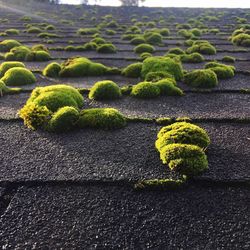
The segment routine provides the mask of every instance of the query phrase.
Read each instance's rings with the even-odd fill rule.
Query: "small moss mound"
[[[154,83],[148,82],[142,82],[137,84],[132,87],[131,95],[137,98],[141,98],[146,99],[155,98],[159,96],[160,94],[160,90]]]
[[[61,72],[61,65],[55,62],[49,64],[44,68],[43,73],[43,75],[49,77],[58,77],[59,75],[60,70]]]
[[[211,69],[200,69],[196,70],[193,70],[193,71],[186,74],[185,74],[184,78],[184,82],[188,85],[195,88],[212,88],[218,85],[218,81],[217,76]]]
[[[202,42],[196,41],[198,42],[194,42],[192,46],[187,49],[186,52],[190,54],[196,52],[207,55],[215,55],[216,53],[216,48],[208,42],[204,41],[206,42]]]
[[[196,52],[194,53],[181,55],[180,58],[181,61],[185,63],[200,63],[204,61],[205,61],[205,59],[200,53]]]
[[[96,51],[99,53],[108,53],[106,54],[111,53],[116,53],[117,49],[116,48],[113,44],[101,44],[101,45],[97,47]]]
[[[222,59],[223,62],[227,62],[234,63],[236,61],[235,57],[229,56],[224,56]]]
[[[166,57],[150,57],[146,59],[143,62],[141,74],[141,76],[144,80],[149,72],[165,72],[170,74],[177,80],[181,80],[183,77],[183,72],[181,63],[173,59]]]
[[[89,99],[102,100],[108,100],[117,99],[121,97],[121,90],[117,84],[112,81],[106,80],[102,81],[100,81],[94,84],[89,93]]]
[[[117,110],[112,108],[96,108],[92,109],[87,109],[83,110],[80,114],[80,118],[78,124],[79,127],[82,128],[88,127],[92,128],[107,129],[116,129],[121,128],[125,126],[127,122],[125,117]]]
[[[54,113],[50,121],[49,122],[49,128],[51,131],[58,132],[63,132],[71,130],[75,127],[79,119],[80,113],[79,115],[79,111],[76,108],[68,106],[66,106],[61,108],[56,112]]]
[[[127,77],[132,77],[136,78],[140,77],[142,68],[142,63],[136,63],[128,65],[124,70],[123,68],[122,74]]]
[[[130,43],[134,45],[145,44],[146,42],[145,38],[142,36],[137,36],[133,38],[130,42]]]
[[[7,52],[11,50],[13,48],[19,46],[21,46],[21,43],[15,40],[5,40],[1,42],[0,43],[0,52]]]
[[[6,71],[4,75],[1,79],[7,86],[18,86],[32,84],[36,82],[36,79],[32,72],[25,68],[21,67],[13,67]]]
[[[210,143],[210,140],[208,135],[206,131],[200,127],[196,125],[186,122],[177,122],[170,125],[163,127],[159,132],[157,136],[158,138],[156,141],[155,145],[158,151],[162,151],[160,150],[165,146],[173,143],[190,144],[198,146],[204,149],[206,149]]]
[[[163,37],[162,36],[160,33],[154,32],[149,32],[151,31],[147,32],[144,35],[144,37],[147,43],[155,45],[161,44],[162,42]]]
[[[203,150],[199,147],[195,145],[185,144],[169,144],[161,149],[160,156],[161,159],[163,163],[168,165],[170,169],[178,172],[183,175],[190,176],[195,176],[200,174],[204,171],[208,169],[208,163],[206,155]]]
[[[185,54],[185,50],[184,52],[181,48],[176,47],[178,48],[171,48],[168,50],[168,54],[172,54],[181,55]]]
[[[182,90],[175,85],[175,80],[174,80],[170,78],[165,78],[167,79],[163,79],[157,82],[155,82],[155,85],[160,89],[160,93],[161,95],[170,96],[182,96],[184,94]]]
[[[3,77],[7,70],[8,71],[10,69],[14,67],[20,67],[25,68],[25,65],[23,63],[14,61],[12,62],[3,62],[0,66],[0,77]]]
[[[134,48],[134,52],[138,54],[144,53],[145,52],[152,53],[156,50],[155,49],[152,45],[146,44],[141,44],[139,45]]]
[[[249,32],[247,33],[245,33],[243,32],[247,32],[246,31],[242,29],[243,30],[238,31],[243,33],[237,33],[239,34],[236,33],[234,36],[234,33],[231,39],[233,44],[240,46],[246,47],[250,47],[250,36]]]
[[[72,77],[91,76],[98,76],[106,74],[108,72],[109,68],[99,63],[95,63],[88,59],[83,57],[79,57],[81,58],[75,58],[69,59],[64,63],[62,64],[62,68],[58,75],[61,77]]]
[[[158,72],[150,72],[146,75],[145,80],[145,81],[152,82],[157,82],[163,79],[168,78],[172,79],[172,80],[175,86],[176,84],[176,82],[173,76],[173,75],[170,74],[166,72],[160,71]]]
[[[209,69],[211,70],[216,74],[218,79],[228,79],[234,77],[234,75],[235,67],[233,66],[223,64],[215,62],[210,62],[205,65],[206,70],[207,69]]]

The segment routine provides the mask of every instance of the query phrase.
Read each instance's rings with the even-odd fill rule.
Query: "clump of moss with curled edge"
[[[36,79],[33,73],[27,69],[23,67],[12,67],[6,71],[4,75],[1,79],[7,86],[18,86],[32,84],[36,82]]]
[[[99,63],[95,63],[88,59],[83,57],[76,57],[78,58],[73,58],[69,59],[61,65],[61,71],[59,72],[59,76],[62,77],[72,77],[91,76],[98,76],[103,75],[109,72],[111,69]]]
[[[127,67],[122,70],[122,75],[126,76],[127,77],[132,77],[136,78],[140,77],[142,68],[142,63],[134,63],[127,66]]]
[[[19,46],[21,46],[21,43],[15,40],[2,40],[4,41],[0,42],[0,52],[7,52],[11,50],[13,48]]]
[[[100,81],[95,83],[94,85],[90,90],[89,95],[89,99],[100,100],[109,100],[116,99],[120,98],[122,94],[121,91],[120,87],[115,83],[113,81],[107,80],[103,80],[105,81]]]
[[[208,135],[206,131],[200,127],[196,125],[186,122],[177,122],[170,125],[164,127],[159,131],[155,145],[158,151],[159,151],[165,146],[173,143],[190,144],[198,146],[201,148],[206,149],[210,143],[210,140]]]
[[[57,112],[61,108],[66,106],[75,108],[77,110],[82,107],[83,103],[83,98],[81,94],[80,94],[78,90],[70,86],[64,85],[52,85],[54,86],[39,87],[35,88],[32,92],[30,97],[27,101],[23,108],[19,111],[19,115],[24,121],[25,125],[32,129],[42,128],[50,130],[50,126],[49,123],[53,113]],[[54,124],[56,119],[59,123],[66,117],[61,119],[61,116],[65,117],[69,115],[59,115],[64,112],[61,111],[55,118],[53,122],[53,128],[58,127]]]
[[[166,57],[150,57],[146,59],[143,62],[141,74],[141,76],[144,80],[149,72],[164,72],[168,73],[174,77],[176,81],[177,80],[181,80],[183,77],[183,71],[181,63],[178,61],[177,60]]]
[[[151,53],[155,52],[155,49],[152,45],[148,44],[141,44],[139,45],[134,48],[134,52],[138,54],[140,54],[146,52]]]
[[[49,64],[44,68],[43,73],[43,75],[49,77],[58,77],[59,75],[60,70],[61,72],[61,65],[58,63],[54,62]]]
[[[88,127],[93,128],[108,129],[106,130],[113,129],[117,129],[126,126],[127,120],[118,110],[111,108],[95,108],[91,109],[86,109],[81,111],[80,116],[78,123],[79,128],[84,128]]]
[[[206,64],[205,63],[205,68],[208,69],[212,70],[217,76],[218,79],[228,79],[234,77],[235,67],[230,65],[223,64],[216,62],[210,62]]]
[[[171,170],[190,177],[200,174],[208,168],[208,164],[207,159],[205,152],[204,152],[210,143],[210,139],[206,131],[200,127],[196,125],[190,123],[184,122],[177,122],[162,128],[159,132],[155,144],[155,145],[160,154],[160,157],[163,163],[168,165]]]
[[[213,45],[206,41],[195,41],[192,46],[187,49],[186,52],[189,54],[197,52],[202,54],[209,55],[215,55],[217,51],[216,52],[216,48]]]
[[[0,66],[0,77],[3,77],[6,72],[7,71],[12,68],[15,67],[20,67],[25,68],[25,65],[21,62],[13,61],[11,62],[3,62]]]
[[[195,88],[212,88],[217,86],[218,85],[218,81],[217,76],[211,69],[197,69],[199,70],[194,70],[184,75],[184,82],[188,85]]]

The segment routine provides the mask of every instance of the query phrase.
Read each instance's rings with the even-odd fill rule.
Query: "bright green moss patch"
[[[0,77],[3,77],[5,73],[5,72],[14,67],[21,67],[25,68],[25,65],[23,63],[14,61],[12,62],[3,62],[0,66]]]
[[[138,54],[144,53],[145,52],[152,53],[156,50],[155,49],[152,45],[146,44],[141,44],[139,45],[134,48],[134,52]]]
[[[196,52],[206,55],[215,55],[216,53],[216,48],[208,42],[206,41],[197,41],[195,42],[194,42],[192,46],[187,49],[186,52],[190,54]]]
[[[207,157],[203,150],[199,147],[195,145],[185,144],[177,144],[173,143],[163,147],[161,150],[160,155],[161,161],[162,159],[163,164],[167,164],[169,168],[173,171],[179,172],[180,174],[185,175],[190,177],[198,175],[208,169],[208,164]]]
[[[139,35],[135,37],[129,42],[134,45],[145,44],[146,42],[145,38],[143,36],[139,36]]]
[[[0,43],[0,52],[7,52],[11,49],[18,46],[21,46],[21,43],[15,40],[5,40],[1,42]]]
[[[180,96],[184,95],[183,91],[175,85],[175,81],[174,80],[170,78],[166,78],[154,83],[160,90],[160,95],[171,96]]]
[[[235,57],[229,56],[224,56],[222,59],[223,62],[227,62],[234,63],[236,61]]]
[[[232,43],[238,46],[249,47],[250,47],[250,31],[243,28],[244,29],[239,29],[234,31],[231,38]]]
[[[181,48],[176,47],[178,48],[171,48],[168,50],[168,54],[172,54],[181,55],[185,54],[185,50],[184,52]]]
[[[91,76],[98,76],[106,74],[108,72],[109,68],[99,63],[95,63],[88,59],[83,57],[79,57],[81,58],[73,58],[69,59],[61,65],[63,67],[62,68],[59,74],[60,77],[72,77]]]
[[[235,67],[233,66],[228,65],[215,62],[210,62],[205,65],[206,70],[207,69],[209,69],[211,70],[216,74],[218,79],[228,79],[234,77]]]
[[[80,114],[80,118],[78,124],[79,127],[82,128],[88,127],[92,128],[109,129],[116,129],[121,128],[125,126],[127,122],[125,117],[117,110],[112,108],[96,108],[92,109],[87,109],[83,110]]]
[[[141,76],[144,80],[148,73],[153,72],[165,72],[171,74],[176,80],[180,80],[183,78],[183,74],[182,67],[181,63],[173,59],[166,57],[150,57],[146,59],[143,62],[141,74]]]
[[[136,78],[140,77],[142,68],[142,63],[136,63],[128,65],[124,70],[123,68],[122,74],[127,77],[132,77]]]
[[[94,84],[94,86],[90,89],[89,96],[90,99],[101,100],[108,100],[117,99],[121,97],[121,90],[117,84],[112,81],[108,80],[103,80],[105,81],[100,81]]]
[[[96,28],[80,28],[79,30],[78,28],[77,34],[80,35],[86,35],[98,33],[100,31]]]
[[[149,32],[145,32],[144,37],[147,43],[154,45],[158,45],[162,43],[162,39],[163,39],[162,35],[160,33],[148,31]]]
[[[193,52],[195,53],[181,55],[180,58],[181,61],[185,63],[200,63],[204,61],[205,61],[205,59],[200,53],[196,52]]]
[[[210,140],[208,135],[206,131],[200,127],[196,125],[186,122],[177,122],[170,125],[164,127],[159,131],[155,145],[158,151],[162,151],[160,150],[165,146],[173,143],[190,144],[198,146],[204,149],[207,148],[210,143]]]
[[[173,75],[170,74],[166,72],[160,71],[156,72],[150,72],[146,75],[145,80],[145,81],[152,82],[157,82],[163,79],[167,79],[165,78],[171,79],[174,85],[176,85],[176,82],[173,76]]]
[[[148,82],[142,82],[137,84],[132,87],[131,95],[137,98],[141,98],[146,99],[155,98],[159,96],[160,94],[160,90],[154,83]]]
[[[58,132],[63,132],[71,130],[75,127],[79,119],[80,113],[79,115],[79,111],[76,108],[67,106],[66,106],[59,109],[53,114],[51,119],[49,122],[49,128],[51,131]]]
[[[43,71],[43,75],[49,77],[58,77],[59,75],[60,70],[61,72],[61,65],[55,62],[48,64]]]
[[[217,76],[211,69],[197,69],[199,70],[194,70],[184,75],[184,82],[188,85],[195,88],[212,88],[218,85],[218,81]]]
[[[6,71],[4,75],[1,79],[7,86],[18,86],[32,84],[36,82],[36,79],[32,72],[25,68],[21,67],[13,67]]]
[[[96,51],[99,53],[116,53],[117,49],[116,48],[113,44],[101,44],[101,45],[97,47]]]

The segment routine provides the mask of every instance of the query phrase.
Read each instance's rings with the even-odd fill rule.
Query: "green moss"
[[[206,131],[200,127],[196,125],[186,122],[177,122],[162,128],[159,132],[157,136],[158,139],[156,140],[155,145],[159,153],[164,146],[175,143],[185,144],[189,144],[198,146],[204,149],[207,148],[210,143],[210,140],[208,135]]]
[[[153,56],[151,55],[153,54],[146,52],[140,54],[141,59],[145,60],[146,58],[151,57]]]
[[[250,47],[250,34],[246,33],[243,33],[246,31],[243,29],[239,31],[241,33],[234,35],[233,33],[232,38],[233,39],[231,39],[233,43],[234,44],[239,46]]]
[[[96,28],[80,28],[79,30],[78,28],[77,34],[80,35],[85,35],[98,33],[100,31]]]
[[[95,108],[93,109],[86,109],[82,111],[81,111],[79,120],[78,125],[81,128],[90,127],[90,128],[111,129],[117,129],[126,126],[126,119],[118,110],[111,108]]]
[[[19,35],[20,31],[16,29],[8,29],[4,31],[6,32],[5,33],[8,35]]]
[[[105,81],[100,81],[94,84],[94,85],[90,90],[89,95],[89,99],[102,100],[117,99],[121,97],[121,91],[118,85],[112,81],[108,80],[103,80]]]
[[[53,115],[50,121],[49,122],[49,129],[54,132],[63,132],[71,130],[75,127],[78,121],[80,116],[79,112],[76,108],[67,106],[66,106],[57,110]]]
[[[234,77],[234,75],[235,67],[233,66],[223,64],[215,62],[210,62],[206,64],[205,63],[205,68],[208,69],[212,70],[217,76],[218,79],[228,79]]]
[[[83,57],[79,57],[81,58],[73,58],[69,59],[64,63],[62,64],[62,68],[59,74],[60,77],[72,77],[91,76],[98,76],[103,75],[107,73],[109,68],[99,63],[95,63],[88,59]]]
[[[185,54],[185,50],[184,52],[181,48],[172,48],[168,50],[168,54],[172,54],[181,55]]]
[[[31,27],[27,29],[27,33],[31,33],[32,34],[37,33],[41,33],[42,31],[40,28],[36,27]]]
[[[192,46],[187,49],[186,52],[190,54],[196,52],[207,55],[215,55],[216,53],[216,48],[208,42],[200,42],[196,43],[196,41]]]
[[[200,63],[204,61],[205,61],[205,59],[200,53],[196,52],[194,52],[194,53],[182,55],[180,56],[180,60],[185,63]]]
[[[0,66],[0,77],[3,77],[6,72],[7,71],[12,68],[15,67],[21,67],[25,68],[25,65],[23,63],[14,61],[12,62],[3,62]]]
[[[182,65],[177,61],[176,61],[173,59],[165,57],[149,57],[143,61],[143,64],[141,74],[141,76],[144,80],[148,73],[153,72],[165,72],[171,74],[177,80],[181,80],[183,77]]]
[[[142,65],[142,63],[136,63],[128,65],[124,70],[123,68],[122,74],[127,77],[132,77],[136,78],[140,77],[141,73]]]
[[[194,28],[189,31],[195,36],[199,36],[198,37],[202,35],[202,34],[201,30],[197,28]]]
[[[148,44],[141,44],[139,45],[134,48],[134,52],[140,54],[145,52],[152,53],[155,51],[155,48],[152,46]]]
[[[160,90],[160,94],[166,96],[181,96],[183,95],[183,91],[174,84],[175,82],[174,80],[170,78],[165,78],[167,79],[163,79],[155,83],[154,83]]]
[[[13,67],[6,71],[4,75],[1,79],[7,86],[16,86],[32,84],[36,82],[36,79],[32,72],[25,68],[21,67]]]
[[[195,88],[210,88],[214,87],[218,85],[218,81],[217,76],[211,69],[200,69],[196,70],[191,71],[193,72],[187,73],[184,77],[184,82],[188,85]]]
[[[117,32],[115,30],[109,29],[105,31],[105,35],[106,33],[107,35],[112,36],[116,34]]]
[[[160,94],[160,90],[154,83],[148,82],[140,82],[132,87],[131,95],[137,98],[141,98],[146,99],[155,98],[159,96]]]
[[[163,29],[160,29],[160,34],[163,36],[169,36],[170,34],[170,33],[169,29],[165,28],[161,28]]]
[[[49,77],[58,77],[59,75],[60,70],[61,72],[61,65],[55,62],[48,64],[43,71],[43,75]]]
[[[37,44],[33,46],[32,46],[31,50],[34,51],[42,51],[49,52],[48,48],[44,45],[42,44]]]
[[[97,47],[97,52],[100,53],[116,53],[117,49],[116,48],[113,44],[102,44]]]
[[[163,163],[168,165],[171,170],[178,172],[183,175],[189,176],[193,176],[201,174],[204,171],[208,169],[208,163],[207,158],[203,150],[199,147],[195,145],[185,144],[169,144],[161,149],[160,156],[161,159]]]
[[[147,32],[144,35],[144,37],[147,43],[155,45],[161,44],[162,43],[162,39],[163,39],[162,35],[156,32],[149,32],[151,31]]]
[[[50,30],[55,30],[56,29],[54,25],[47,25],[45,28],[45,30],[52,31]]]
[[[229,56],[224,56],[222,59],[223,62],[227,62],[234,63],[236,61],[235,57]]]
[[[157,82],[161,80],[166,78],[171,79],[173,84],[176,85],[176,82],[174,78],[171,74],[170,74],[166,72],[160,71],[158,72],[150,72],[146,75],[145,80],[145,81],[152,82]]]
[[[0,43],[0,52],[7,52],[11,50],[13,48],[19,46],[21,46],[21,43],[15,40],[5,40],[1,42]]]
[[[36,51],[35,54],[35,61],[47,61],[51,60],[50,54],[48,52],[44,51]]]
[[[53,33],[44,32],[40,33],[36,36],[39,38],[60,38],[60,35],[55,34]]]
[[[98,45],[105,44],[107,43],[105,39],[98,37],[93,39],[89,42],[92,42]]]
[[[134,45],[145,44],[146,42],[145,38],[142,36],[137,36],[133,38],[130,42],[130,43]]]

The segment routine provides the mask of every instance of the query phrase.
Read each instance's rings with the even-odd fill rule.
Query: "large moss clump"
[[[0,42],[0,52],[7,52],[11,50],[13,48],[19,46],[21,46],[21,43],[15,40],[2,40],[4,41]]]
[[[215,55],[217,51],[216,52],[216,48],[213,45],[206,41],[198,41],[194,42],[192,46],[187,49],[186,52],[189,54],[197,52],[205,55]]]
[[[191,177],[197,175],[201,173],[208,168],[208,164],[207,159],[205,152],[204,152],[210,143],[209,137],[206,131],[198,126],[190,123],[184,122],[177,122],[162,128],[157,135],[157,139],[155,143],[156,149],[159,151],[161,160],[162,160],[163,164],[167,164],[170,169],[184,175]]]
[[[184,95],[183,91],[178,87],[175,85],[175,81],[173,79],[169,78],[164,78],[166,79],[163,79],[154,83],[160,90],[160,95],[169,96],[180,96]]]
[[[141,98],[146,99],[155,98],[159,96],[160,94],[160,90],[154,83],[148,82],[140,82],[132,87],[131,95],[137,98]]]
[[[230,65],[223,64],[216,62],[210,62],[204,65],[206,69],[211,69],[217,76],[218,79],[228,79],[234,77],[235,71],[235,67]]]
[[[61,65],[55,62],[49,64],[44,68],[43,73],[43,75],[49,77],[58,77],[59,75],[60,70],[61,72]]]
[[[136,78],[140,77],[142,68],[142,63],[134,63],[127,66],[127,67],[123,69],[122,74],[127,77],[132,77]]]
[[[80,58],[75,58],[69,59],[64,63],[61,66],[62,68],[58,75],[61,77],[73,77],[92,76],[98,76],[106,74],[108,72],[109,68],[99,63],[95,63],[88,59],[83,57],[78,57]]]
[[[238,46],[249,47],[250,47],[250,30],[247,30],[243,28],[240,29],[236,30],[235,30],[232,35],[231,39],[232,43]]]
[[[90,89],[89,96],[90,99],[99,100],[108,100],[117,99],[121,97],[121,90],[119,86],[115,83],[113,81],[107,80],[103,80],[105,81],[100,81],[94,84],[94,86]]]
[[[36,82],[36,79],[32,72],[25,68],[21,67],[13,67],[6,71],[4,75],[1,79],[7,86],[18,86],[32,84]]]
[[[218,81],[217,76],[211,69],[196,69],[198,70],[194,70],[184,75],[184,82],[188,85],[195,88],[212,88],[218,85]]]
[[[92,109],[86,109],[82,111],[81,111],[79,120],[78,125],[81,128],[90,127],[90,128],[111,129],[116,129],[121,128],[125,126],[127,122],[126,118],[117,110],[112,108],[94,108]]]
[[[20,67],[25,68],[25,65],[21,62],[13,61],[11,62],[3,62],[0,66],[0,77],[3,77],[6,72],[7,71],[12,68],[15,67]]]
[[[173,59],[166,57],[150,57],[146,59],[143,62],[141,73],[141,76],[144,80],[148,73],[153,72],[165,72],[170,74],[177,80],[181,80],[183,77],[183,72],[181,63]]]

